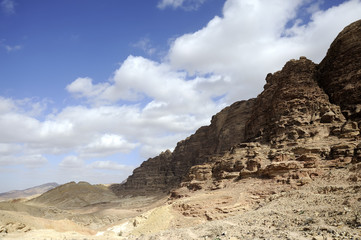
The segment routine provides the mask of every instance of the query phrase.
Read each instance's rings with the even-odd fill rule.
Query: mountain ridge
[[[304,57],[297,60],[289,60],[280,71],[267,75],[264,90],[257,98],[236,102],[214,115],[210,125],[201,127],[193,134],[186,139],[179,142],[172,153],[168,150],[155,157],[143,162],[133,173],[124,184],[115,184],[110,187],[118,195],[144,195],[157,193],[165,193],[190,182],[191,175],[203,175],[202,179],[215,180],[219,181],[219,171],[225,172],[230,171],[233,175],[238,177],[247,175],[258,176],[273,176],[279,169],[279,174],[291,174],[298,171],[297,178],[305,174],[309,180],[312,168],[315,176],[321,174],[320,166],[326,167],[346,165],[352,162],[356,163],[360,161],[361,90],[361,41],[359,37],[361,32],[361,19],[351,24],[341,31],[331,45],[325,57],[319,65]],[[229,167],[215,166],[221,162]],[[237,151],[243,152],[238,155]]]

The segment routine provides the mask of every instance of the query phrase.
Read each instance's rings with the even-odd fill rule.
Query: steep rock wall
[[[360,123],[361,119],[361,37],[361,20],[360,20],[348,26],[342,31],[339,34],[332,44],[328,51],[326,56],[319,65],[319,78],[320,84],[330,97],[331,102],[340,106],[345,116],[349,119],[357,121]]]
[[[316,76],[317,70],[317,65],[303,56],[302,57],[298,60],[292,60],[286,63],[282,70],[275,73],[267,75],[264,91],[258,96],[252,114],[246,125],[246,138],[251,141],[259,141],[272,144],[279,144],[286,142],[294,141],[301,138],[309,138],[319,134],[322,129],[322,123],[341,123],[345,121],[338,106],[331,104],[328,96],[323,89],[319,87]]]
[[[213,117],[210,125],[202,127],[194,134],[177,144],[173,152],[167,151],[154,158],[149,159],[136,169],[124,184],[113,185],[112,190],[119,195],[128,195],[151,194],[168,191],[179,186],[195,190],[202,188],[208,184],[211,188],[218,187],[222,179],[234,179],[254,176],[278,178],[286,183],[303,184],[322,173],[322,168],[341,167],[361,161],[360,124],[361,98],[361,34],[361,21],[357,21],[344,29],[333,42],[324,60],[318,65],[304,57],[287,62],[282,70],[267,76],[264,90],[257,98],[234,103]]]

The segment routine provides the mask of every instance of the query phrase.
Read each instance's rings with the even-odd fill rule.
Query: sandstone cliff
[[[192,166],[201,164],[207,162],[211,156],[220,155],[224,154],[232,146],[245,140],[245,125],[250,115],[254,103],[254,99],[249,100],[237,102],[226,108],[213,117],[210,125],[202,127],[196,131],[197,132],[184,140],[178,143],[174,151],[170,152],[169,150],[162,153],[158,157],[151,158],[141,164],[139,168],[135,169],[133,173],[124,184],[115,184],[110,188],[118,194],[143,194],[161,192],[165,192],[177,186],[186,175]]]
[[[168,191],[179,186],[194,190],[202,188],[220,188],[224,179],[238,179],[248,177],[275,178],[287,184],[303,185],[322,173],[324,168],[344,167],[361,161],[360,127],[361,117],[361,21],[357,21],[344,29],[336,38],[323,61],[318,65],[304,57],[287,62],[281,71],[267,75],[264,90],[257,98],[235,103],[213,116],[210,126],[202,127],[193,135],[178,143],[173,152],[167,151],[154,158],[149,159],[136,169],[124,184],[114,185],[110,188],[119,195],[136,195]],[[361,177],[355,174],[356,180]]]
[[[337,37],[331,45],[330,49],[328,51],[326,56],[319,65],[319,76],[320,84],[324,90],[329,96],[332,103],[339,105],[347,118],[356,121],[360,124],[361,118],[361,68],[361,20],[360,20],[346,27]]]

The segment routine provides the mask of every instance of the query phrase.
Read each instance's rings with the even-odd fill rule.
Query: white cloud
[[[261,91],[264,84],[264,79],[267,73],[281,69],[285,62],[290,59],[305,55],[315,61],[320,61],[325,55],[329,45],[343,27],[356,20],[361,16],[361,3],[357,0],[352,0],[341,5],[324,11],[314,7],[312,11],[311,21],[305,25],[295,25],[290,29],[286,29],[287,23],[293,21],[303,23],[298,17],[298,9],[310,1],[256,0],[228,0],[224,6],[222,17],[215,17],[202,29],[196,32],[179,37],[173,43],[169,52],[169,59],[172,66],[192,72],[201,73],[212,73],[227,76],[231,79],[228,86],[228,102],[253,97]]]
[[[26,155],[18,158],[20,161],[22,163],[33,167],[43,165],[47,163],[48,161],[46,157],[41,154],[34,154],[32,155]]]
[[[207,111],[197,111],[196,105],[189,115],[186,108],[182,108],[181,103],[171,103],[175,106],[179,105],[179,109],[163,104],[158,104],[159,99],[151,101],[143,107],[137,103],[133,105],[111,105],[87,107],[83,106],[77,106],[67,107],[56,113],[43,116],[43,120],[39,120],[33,113],[31,106],[38,106],[36,102],[28,100],[16,100],[0,98],[0,148],[1,153],[9,152],[8,156],[20,153],[26,156],[33,156],[39,154],[58,155],[71,153],[83,160],[94,158],[100,159],[117,154],[127,154],[139,147],[142,157],[147,158],[156,155],[158,149],[162,151],[168,148],[173,148],[175,143],[188,135],[201,124],[208,124],[210,112],[217,108],[211,100],[203,102],[209,105]]]
[[[41,154],[25,154],[19,153],[22,149],[14,145],[10,146],[7,147],[9,147],[8,151],[6,155],[1,155],[0,158],[0,166],[7,166],[24,165],[30,168],[42,166],[48,162],[47,158],[45,157]],[[12,152],[14,154],[8,154]],[[17,150],[16,152],[13,150]]]
[[[68,155],[70,156],[66,156],[60,163],[59,166],[63,168],[68,168],[72,169],[74,168],[79,169],[83,168],[85,164],[84,161],[76,156],[72,155]]]
[[[226,93],[227,89],[223,86],[229,79],[218,75],[214,75],[208,78],[202,77],[188,77],[186,72],[174,70],[169,64],[156,62],[142,57],[129,56],[115,72],[112,81],[106,83],[92,84],[91,80],[80,78],[68,85],[67,90],[77,96],[86,97],[91,100],[97,105],[105,102],[114,103],[120,100],[132,101],[136,103],[146,98],[152,99],[144,109],[144,114],[163,114],[170,111],[178,114],[190,114],[201,115],[214,109],[214,102],[209,98],[220,96]],[[197,105],[204,106],[200,109]]]
[[[104,91],[108,86],[108,84],[106,83],[93,85],[92,81],[93,81],[91,78],[87,77],[83,78],[78,78],[73,82],[70,84],[66,86],[66,90],[71,93],[75,96],[80,98],[81,97],[91,98],[98,95]]]
[[[42,115],[45,110],[46,110],[47,106],[50,101],[46,100],[47,99],[41,100],[39,101],[34,98],[29,98],[14,100],[15,99],[5,98],[0,96],[0,116],[2,116],[1,120],[3,120],[12,115],[13,118],[17,118],[13,115],[22,115],[30,117],[36,117]]]
[[[128,166],[116,163],[117,162],[107,161],[96,161],[88,165],[89,169],[90,168],[103,170],[102,169],[108,170],[123,171],[125,170],[128,171],[132,168],[129,166]]]
[[[191,10],[196,10],[206,1],[204,0],[160,0],[158,4],[158,8],[163,9],[170,7],[174,9],[179,8],[190,11]]]
[[[20,151],[21,151],[22,147],[18,144],[4,143],[0,143],[0,156],[7,156],[11,155],[16,154]]]
[[[187,76],[187,72],[174,70],[169,64],[156,62],[142,57],[129,56],[115,72],[109,83],[99,83],[106,87],[97,93],[91,89],[97,89],[97,84],[93,84],[88,80],[85,88],[77,88],[77,95],[88,96],[87,100],[93,102],[95,107],[89,108],[79,107],[66,109],[56,117],[60,119],[74,119],[74,123],[79,126],[78,131],[86,126],[88,132],[92,129],[104,133],[110,133],[121,136],[123,140],[117,143],[122,143],[124,149],[133,148],[139,145],[142,156],[151,157],[168,148],[173,148],[176,142],[187,136],[200,126],[209,124],[210,117],[226,105],[221,101],[213,101],[213,99],[226,93],[225,83],[230,80],[221,76],[215,75],[208,77]],[[112,151],[112,147],[103,151],[97,148],[101,145],[98,138],[81,151],[85,151],[88,147],[99,153]],[[117,106],[116,104],[124,100],[133,104]],[[78,80],[68,85],[74,87]],[[120,152],[122,147],[113,147]],[[100,104],[106,102],[108,106]],[[89,122],[93,126],[87,126]],[[73,89],[68,86],[68,90]]]
[[[24,114],[34,117],[41,116],[47,108],[48,104],[52,102],[47,99],[38,100],[37,98],[27,98],[23,99],[17,100],[14,101],[16,106],[17,106],[17,111],[21,111]]]
[[[10,15],[15,13],[15,5],[16,5],[14,1],[12,0],[2,0],[1,5],[1,6],[2,9],[5,13]]]
[[[16,108],[16,104],[10,99],[5,98],[0,96],[0,114],[6,113],[10,111],[11,111]]]
[[[105,134],[103,135],[98,137],[80,150],[82,156],[87,157],[103,157],[111,155],[118,153],[128,153],[135,149],[138,145],[137,143],[131,143],[125,140],[122,136],[114,134]]]

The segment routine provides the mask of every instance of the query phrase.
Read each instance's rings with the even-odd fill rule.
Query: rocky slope
[[[210,125],[198,129],[195,134],[178,143],[173,152],[167,151],[154,158],[149,159],[136,169],[124,184],[114,185],[110,188],[119,195],[140,195],[166,192],[179,186],[194,190],[205,188],[220,188],[223,179],[239,179],[247,177],[275,178],[284,183],[302,185],[321,175],[324,169],[336,167],[345,167],[352,163],[357,163],[361,161],[360,127],[361,123],[361,48],[361,21],[357,21],[344,29],[335,39],[322,62],[318,65],[304,57],[287,62],[281,71],[267,75],[264,90],[257,98],[234,103],[213,117]],[[357,181],[360,176],[355,176]]]

